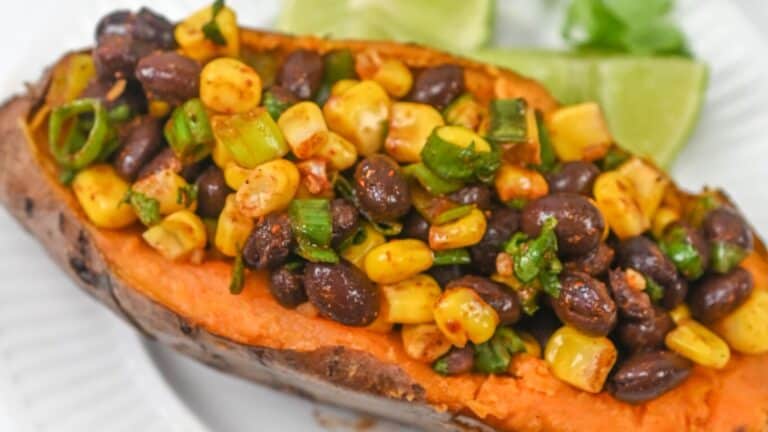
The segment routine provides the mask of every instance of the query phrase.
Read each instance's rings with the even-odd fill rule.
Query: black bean
[[[561,192],[566,192],[579,194],[587,196],[592,196],[592,188],[595,180],[600,173],[599,169],[594,163],[579,161],[573,161],[564,163],[556,168],[551,172],[546,174],[550,193]]]
[[[753,247],[753,236],[752,231],[744,219],[735,211],[728,208],[722,207],[717,209],[710,211],[705,218],[702,225],[707,240],[713,243],[723,243],[738,246],[749,252]]]
[[[596,335],[607,335],[613,328],[617,320],[616,306],[605,285],[601,282],[584,273],[572,272],[564,272],[560,275],[561,289],[559,297],[552,301],[553,308],[560,320],[582,331]]]
[[[419,73],[414,81],[409,100],[432,105],[441,111],[465,90],[464,76],[464,72],[461,67],[454,65],[443,65],[425,69]]]
[[[197,211],[202,217],[214,218],[218,217],[225,206],[226,198],[232,191],[227,185],[222,170],[215,165],[211,165],[197,178],[196,183],[198,193],[197,198],[198,205]]]
[[[484,277],[468,275],[460,278],[449,283],[445,288],[462,287],[470,288],[479,294],[482,299],[497,311],[501,325],[506,325],[513,324],[519,320],[521,311],[520,303],[516,294],[507,291],[504,286]]]
[[[304,275],[304,285],[310,302],[319,310],[322,315],[346,325],[355,326],[365,326],[374,321],[378,315],[380,304],[380,296],[377,288],[360,269],[343,260],[337,264],[317,263],[308,263],[305,268]]]
[[[282,266],[270,273],[270,280],[269,289],[271,293],[282,306],[292,309],[309,300],[303,285],[303,272],[294,271],[285,266]]]
[[[127,126],[121,148],[115,157],[113,163],[117,172],[121,177],[130,182],[134,181],[142,167],[151,161],[154,156],[160,151],[163,142],[162,129],[161,123],[156,119],[149,116],[142,116],[137,118]]]
[[[491,215],[487,222],[486,232],[480,242],[470,248],[470,252],[473,266],[478,272],[487,275],[493,274],[496,270],[496,257],[501,250],[504,243],[518,230],[519,224],[519,214],[516,210],[504,207],[502,207],[492,211]]]
[[[554,217],[557,221],[555,232],[557,236],[559,250],[564,256],[575,257],[587,254],[599,245],[605,226],[605,222],[599,210],[586,198],[578,194],[566,193],[555,193],[538,199],[526,205],[521,216],[521,230],[530,237],[538,236],[542,226],[548,217]]]
[[[453,347],[448,354],[447,354],[442,358],[445,362],[445,368],[444,373],[447,375],[452,375],[470,372],[474,366],[474,348],[468,344],[461,348]]]
[[[100,19],[97,25],[95,33],[95,40],[98,41],[102,35],[115,35],[113,34],[122,35],[132,34],[133,30],[134,14],[128,10],[115,10]]]
[[[405,238],[412,238],[421,240],[428,243],[430,225],[428,221],[415,211],[411,211],[406,218],[403,225],[402,236]]]
[[[133,32],[133,36],[148,46],[146,49],[150,52],[154,50],[170,50],[175,48],[174,28],[174,24],[161,15],[156,13],[149,9],[142,7],[136,15],[135,24]]]
[[[608,388],[615,398],[628,403],[637,404],[653,399],[667,392],[681,384],[690,374],[692,367],[691,361],[665,350],[636,353],[620,364],[608,383]]]
[[[242,251],[244,262],[249,268],[258,269],[273,269],[283,264],[291,252],[294,242],[289,216],[285,213],[274,213],[266,216],[255,226],[246,241]]]
[[[691,291],[688,301],[692,315],[703,323],[711,323],[727,315],[745,302],[753,290],[754,282],[751,273],[741,267],[737,267],[727,274],[722,275],[716,274],[710,275],[701,280]]]
[[[116,99],[107,99],[107,95],[113,84],[109,82],[93,79],[88,84],[81,95],[84,98],[92,98],[99,99],[108,110],[122,105],[126,105],[130,108],[132,113],[136,114],[145,113],[146,111],[147,102],[141,86],[138,82],[132,81],[128,81],[125,89]]]
[[[652,306],[650,316],[640,319],[623,319],[619,321],[616,332],[619,341],[623,346],[632,351],[661,347],[663,346],[666,335],[676,326],[668,312],[657,306]]]
[[[136,77],[141,83],[148,98],[167,102],[173,105],[178,105],[199,95],[199,80],[201,67],[196,61],[172,51],[167,52],[156,52],[144,57],[138,62],[135,73]]]
[[[466,186],[448,195],[451,200],[459,204],[465,205],[470,204],[475,204],[480,210],[490,210],[492,201],[492,194],[490,190],[487,186],[479,184]]]
[[[411,207],[411,196],[407,179],[401,174],[398,164],[389,157],[382,155],[373,155],[364,159],[357,165],[354,176],[355,184],[355,192],[362,210],[367,213],[369,217],[378,222],[389,222],[394,221],[407,214]]]
[[[624,268],[631,268],[652,279],[664,288],[664,296],[662,303],[665,308],[670,309],[680,304],[684,299],[687,292],[687,284],[684,278],[678,274],[674,264],[666,257],[654,242],[644,236],[638,236],[622,241],[617,250],[617,263]]]
[[[562,326],[561,322],[552,309],[548,307],[542,307],[532,316],[525,316],[518,325],[522,329],[528,331],[537,341],[541,347],[545,347],[549,339],[554,332]]]
[[[277,84],[288,90],[297,98],[301,100],[307,100],[312,98],[317,92],[321,86],[323,74],[323,61],[321,56],[315,52],[306,50],[296,50],[286,57],[278,72],[277,79]]]
[[[133,76],[133,72],[138,61],[139,57],[134,48],[134,38],[130,35],[109,34],[100,38],[99,42],[93,50],[93,56],[94,64],[98,77],[106,82],[114,79],[129,78]]]
[[[195,180],[202,172],[206,167],[206,161],[201,161],[193,164],[183,165],[176,155],[169,147],[165,147],[148,163],[141,168],[137,177],[139,179],[149,176],[159,171],[168,169],[182,176],[186,181],[191,182]]]
[[[332,245],[337,246],[350,236],[356,233],[359,227],[359,214],[356,207],[344,199],[338,198],[331,201],[330,206],[332,221]]]
[[[620,269],[613,269],[609,275],[609,284],[614,300],[619,311],[624,318],[638,320],[649,319],[653,314],[653,305],[650,298],[646,292],[631,287],[626,273]]]
[[[436,280],[441,287],[444,287],[454,280],[458,279],[467,273],[465,266],[453,264],[455,265],[433,266],[428,270],[428,274]]]
[[[584,272],[592,276],[599,276],[605,273],[609,268],[613,260],[615,253],[613,249],[606,244],[601,242],[598,246],[590,252],[565,263],[565,267],[567,270]]]

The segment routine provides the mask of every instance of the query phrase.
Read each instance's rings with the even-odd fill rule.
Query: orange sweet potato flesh
[[[752,356],[734,355],[728,366],[719,372],[698,367],[683,385],[651,402],[638,406],[627,405],[606,394],[592,395],[577,390],[553,377],[542,360],[522,355],[515,360],[513,376],[464,375],[447,378],[434,373],[428,365],[407,358],[398,337],[345,326],[322,318],[313,318],[280,307],[265,288],[265,274],[250,275],[242,295],[229,295],[230,263],[209,260],[200,265],[168,262],[141,241],[137,230],[110,231],[97,229],[88,222],[71,192],[56,182],[53,164],[46,156],[44,133],[30,133],[24,126],[43,98],[47,77],[26,94],[9,100],[0,110],[0,200],[21,223],[42,242],[54,260],[66,270],[80,286],[148,336],[222,370],[266,384],[432,430],[575,431],[595,430],[672,431],[759,431],[768,429],[768,355]],[[382,43],[329,41],[313,38],[298,38],[255,31],[243,31],[243,44],[254,50],[269,50],[280,54],[300,47],[324,52],[341,46],[356,51],[373,48],[385,56],[396,56],[415,68],[455,62],[465,68],[468,88],[481,98],[521,96],[545,112],[558,106],[540,85],[512,73],[416,46]],[[763,245],[744,263],[755,277],[757,289],[768,289],[768,263]]]

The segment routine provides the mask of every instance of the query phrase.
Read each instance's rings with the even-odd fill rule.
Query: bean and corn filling
[[[269,270],[271,294],[283,307],[376,332],[398,332],[407,355],[446,375],[514,373],[514,356],[542,357],[556,377],[586,392],[610,391],[618,400],[636,404],[656,397],[684,382],[695,364],[717,369],[725,367],[733,350],[743,353],[768,352],[768,291],[754,289],[753,277],[739,265],[753,248],[752,231],[736,209],[711,190],[693,199],[678,192],[663,172],[616,147],[597,103],[565,106],[543,116],[521,99],[481,101],[466,90],[464,70],[450,63],[418,70],[373,51],[263,53],[241,47],[235,13],[219,0],[175,25],[149,10],[113,12],[100,20],[92,53],[72,55],[56,68],[42,115],[48,114],[50,152],[90,221],[108,230],[144,225],[143,240],[166,259],[176,261],[230,260],[233,264],[231,295],[240,294],[250,271]]]

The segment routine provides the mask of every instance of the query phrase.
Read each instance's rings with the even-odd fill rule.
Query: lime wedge
[[[596,100],[603,108],[613,135],[621,146],[637,154],[649,157],[662,167],[668,167],[685,144],[697,120],[704,101],[708,75],[707,66],[689,59],[666,57],[645,57],[614,55],[576,54],[533,51],[517,51],[505,49],[488,49],[470,55],[479,60],[504,66],[541,82],[564,104]]]
[[[475,49],[486,44],[492,35],[495,0],[453,0],[431,1],[405,0],[325,0],[321,2],[314,0],[284,0],[281,14],[278,19],[277,28],[282,31],[300,34],[312,34],[337,38],[378,39],[415,42],[451,51],[463,51]]]

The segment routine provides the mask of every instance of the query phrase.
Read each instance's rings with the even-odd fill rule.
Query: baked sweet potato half
[[[694,195],[682,192],[651,164],[616,147],[595,103],[562,108],[539,84],[507,71],[413,45],[297,37],[238,28],[232,10],[205,8],[176,26],[149,11],[112,13],[99,22],[95,49],[66,55],[24,94],[8,100],[0,110],[0,200],[80,286],[147,336],[223,371],[310,397],[432,430],[661,430],[758,431],[768,428],[768,257],[758,238],[724,195],[710,190]]]

